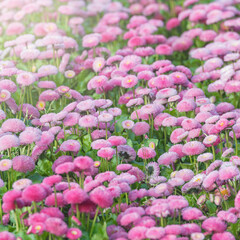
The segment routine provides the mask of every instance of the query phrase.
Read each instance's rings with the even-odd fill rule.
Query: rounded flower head
[[[122,161],[123,162],[129,162],[134,161],[136,157],[136,153],[134,149],[128,145],[121,145],[123,146],[118,146],[117,150],[119,157]]]
[[[101,186],[96,188],[90,193],[90,200],[101,207],[102,208],[107,208],[112,206],[113,202],[113,198],[109,190],[104,187]]]
[[[228,180],[232,179],[240,174],[239,169],[235,166],[224,166],[224,167],[222,166],[219,171],[219,179],[223,181],[226,180]]]
[[[16,238],[14,234],[6,231],[2,231],[0,234],[0,239],[3,240],[16,240]]]
[[[58,183],[62,181],[62,176],[58,175],[52,175],[48,177],[46,177],[43,179],[43,183],[50,186],[54,186],[53,185]]]
[[[1,89],[0,92],[0,102],[4,102],[8,100],[9,98],[10,100],[11,94],[8,90],[4,89]]]
[[[182,211],[182,218],[187,221],[196,220],[197,220],[203,216],[203,214],[198,208],[186,207],[188,208],[184,208]]]
[[[127,142],[125,138],[121,136],[113,136],[109,137],[107,141],[110,142],[112,146],[117,146],[126,144]]]
[[[95,105],[93,100],[89,99],[82,101],[81,102],[77,104],[77,109],[82,112],[84,111],[88,111],[89,110],[94,109]]]
[[[22,190],[31,185],[32,183],[33,182],[29,179],[25,178],[26,179],[20,179],[14,182],[12,186],[14,188],[12,189],[18,190]]]
[[[93,159],[87,156],[80,156],[74,159],[74,161],[75,167],[80,171],[86,170],[91,168],[93,166],[94,162],[95,161],[91,160]]]
[[[73,172],[75,169],[75,165],[71,162],[64,162],[66,163],[59,164],[55,169],[55,173],[58,174],[62,174],[70,172]]]
[[[48,218],[45,222],[46,227],[46,231],[48,231],[48,232],[57,236],[62,236],[67,233],[68,228],[66,223],[62,220],[59,218],[53,217]]]
[[[92,128],[97,126],[98,122],[98,121],[97,117],[96,117],[92,115],[86,115],[82,117],[79,120],[79,126],[81,127],[88,128]]]
[[[27,127],[24,131],[20,133],[19,138],[20,142],[22,145],[31,144],[34,142],[36,142],[40,141],[42,133],[40,129],[31,127]]]
[[[93,70],[96,72],[100,72],[104,67],[105,66],[105,62],[104,58],[100,57],[96,57],[98,58],[95,58],[92,67],[93,65]]]
[[[141,57],[134,55],[129,55],[125,57],[124,58],[120,63],[120,67],[119,65],[120,70],[128,72],[128,71],[132,69],[139,64],[141,64],[142,59],[141,58]]]
[[[211,217],[207,219],[202,223],[202,228],[207,231],[210,232],[223,232],[225,231],[227,227],[226,223],[219,219],[220,218],[215,217]]]
[[[180,101],[177,105],[176,109],[180,112],[186,112],[193,111],[196,107],[196,103],[192,100],[185,99],[181,101]]]
[[[206,136],[203,141],[204,144],[207,145],[211,145],[217,141],[218,137],[215,135],[208,135],[210,136]]]
[[[100,42],[101,38],[102,38],[100,34],[94,33],[93,34],[89,34],[84,36],[82,42],[82,46],[84,47],[91,48],[97,46]]]
[[[129,75],[125,77],[122,81],[122,87],[127,88],[131,88],[135,86],[136,84],[137,86],[138,81],[137,77],[133,75]]]
[[[198,163],[199,162],[203,162],[208,161],[213,159],[213,154],[211,153],[202,153],[204,154],[200,154],[197,158]]]
[[[25,173],[33,171],[35,167],[35,163],[33,159],[31,157],[24,155],[19,155],[21,156],[17,156],[12,159],[12,163],[13,167],[14,170],[20,172]]]
[[[76,228],[69,228],[67,232],[66,237],[71,240],[79,239],[82,235],[82,233],[80,229]]]
[[[132,228],[131,229],[128,233],[128,238],[131,240],[139,240],[146,239],[146,235],[148,228],[147,228],[143,226],[136,226]]]
[[[134,125],[134,122],[130,120],[126,120],[122,122],[122,127],[125,129],[132,129]]]
[[[1,172],[6,171],[10,169],[11,169],[12,165],[12,161],[7,159],[4,159],[0,161],[0,171],[3,171]]]
[[[160,156],[158,160],[159,165],[164,165],[168,166],[173,163],[178,159],[178,154],[175,152],[167,152],[169,153],[165,153]]]
[[[69,204],[79,204],[83,202],[87,199],[88,199],[88,196],[86,192],[79,188],[75,188],[75,189],[68,190],[64,193],[64,197],[65,201]]]
[[[155,157],[156,155],[156,154],[155,150],[149,147],[143,147],[139,149],[137,154],[140,158],[145,159],[150,159]]]
[[[97,155],[102,158],[104,158],[108,160],[112,159],[113,155],[115,154],[115,150],[110,147],[106,147],[104,148],[100,148],[102,149],[98,150]]]
[[[224,240],[222,239],[231,240],[236,240],[236,239],[232,233],[228,232],[223,232],[221,233],[216,233],[212,235],[212,240]]]
[[[81,146],[79,142],[76,140],[70,140],[72,139],[65,141],[61,144],[60,149],[60,151],[66,152],[68,151],[73,152],[77,152],[79,151]]]
[[[12,118],[14,119],[8,119],[3,123],[1,128],[3,132],[15,132],[15,133],[23,131],[25,129],[25,125],[23,121],[18,119]]]
[[[18,75],[16,79],[17,83],[22,86],[28,86],[32,84],[34,81],[35,83],[36,78],[35,77],[32,73],[27,72],[23,72],[19,74]]]
[[[37,102],[36,105],[37,109],[41,111],[45,109],[46,104],[45,101],[41,101],[41,100]]]
[[[172,55],[173,51],[172,47],[167,44],[161,44],[157,46],[155,50],[156,52],[156,54],[163,55]]]
[[[47,195],[47,194],[46,190],[41,186],[43,185],[37,184],[33,184],[35,185],[31,185],[24,189],[22,193],[22,198],[27,201],[32,201],[39,202],[45,199]]]
[[[200,142],[196,141],[192,141],[190,142],[189,142],[185,144],[184,145],[182,150],[186,155],[190,155],[190,156],[194,155],[198,155],[204,152],[205,150],[205,146]]]
[[[109,122],[113,120],[113,115],[109,113],[101,113],[98,117],[99,122],[104,122],[105,123]]]
[[[19,138],[14,135],[5,135],[1,137],[0,138],[0,151],[6,150],[10,148],[19,146],[20,144]]]
[[[96,150],[106,147],[110,147],[113,145],[108,141],[103,139],[99,139],[94,141],[91,143],[92,150],[93,149],[98,149]]]
[[[68,70],[64,72],[64,76],[69,79],[71,79],[75,77],[76,73],[72,70]]]
[[[148,132],[149,132],[150,127],[148,123],[144,122],[137,122],[132,129],[133,133],[137,136],[143,135],[147,133]]]
[[[160,170],[158,163],[154,162],[151,162],[147,164],[146,167],[146,171],[149,178],[155,178],[159,176]]]

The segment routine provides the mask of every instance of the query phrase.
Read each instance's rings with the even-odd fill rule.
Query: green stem
[[[93,221],[90,233],[90,240],[91,238],[93,233],[94,227],[98,214],[99,210],[99,205],[96,210],[96,211]]]
[[[67,177],[68,184],[68,188],[71,189],[70,182],[70,178],[68,173],[66,173]]]
[[[210,147],[212,147],[213,159],[214,162],[215,160],[215,149],[213,145]]]

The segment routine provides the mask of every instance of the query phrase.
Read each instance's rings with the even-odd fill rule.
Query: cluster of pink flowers
[[[0,27],[0,113],[0,222],[1,226],[0,240],[47,239],[78,239],[142,240],[146,239],[175,240],[231,240],[238,239],[237,223],[240,217],[240,163],[239,150],[240,128],[240,112],[238,100],[240,89],[240,37],[239,33],[240,25],[238,0],[216,0],[208,1],[188,0],[160,2],[156,0],[94,0],[90,1],[54,0],[5,0],[0,3],[1,8],[0,17],[4,27]]]

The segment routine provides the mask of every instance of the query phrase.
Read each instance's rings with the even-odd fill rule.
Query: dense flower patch
[[[2,0],[0,6],[0,127],[0,240],[53,240],[57,239],[112,240],[140,240],[145,239],[178,240],[238,240],[240,232],[240,169],[239,143],[240,133],[240,34],[240,0],[230,0],[201,1],[195,0],[162,1],[154,0],[90,0]]]

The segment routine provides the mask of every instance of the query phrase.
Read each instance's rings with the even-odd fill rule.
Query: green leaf
[[[217,209],[217,206],[209,200],[206,202],[206,205],[208,209],[210,214],[215,214]]]
[[[7,183],[5,181],[5,186],[1,187],[0,190],[0,196],[1,196],[8,191],[6,185]]]
[[[173,169],[166,167],[164,167],[161,171],[161,175],[167,178],[169,178],[170,174],[171,176],[172,170]]]
[[[155,145],[156,147],[158,144],[158,139],[157,139],[149,138],[151,139],[148,139],[144,142],[144,146],[149,147],[149,144],[153,142]]]
[[[33,180],[31,181],[35,184],[36,183],[41,183],[43,179],[43,177],[38,173],[34,173],[34,174],[27,177],[31,180]]]
[[[92,236],[91,240],[99,240],[99,239],[103,240],[107,240],[109,239],[107,233],[106,229],[107,225],[105,221],[103,225],[99,223],[95,224],[94,229],[94,233],[96,233]]]
[[[79,140],[79,136],[75,135],[76,134],[72,134],[68,136],[67,135],[67,140]]]
[[[128,146],[133,147],[133,143],[131,139],[127,139],[127,145],[130,145]]]
[[[86,135],[85,135],[82,140],[83,146],[83,148],[84,152],[88,152],[91,148],[91,142],[92,142],[90,134]]]
[[[8,227],[6,226],[0,225],[0,232],[7,231],[8,231]]]
[[[20,231],[19,232],[14,234],[18,237],[20,237],[25,240],[37,240],[38,239],[37,235],[31,234],[27,234],[26,232]]]
[[[51,175],[53,174],[52,167],[52,162],[46,159],[42,160],[40,160],[42,159],[38,160],[37,167],[37,171],[40,175],[47,176]]]
[[[115,127],[116,127],[116,131],[117,133],[121,133],[123,131],[122,122],[128,119],[129,116],[124,114],[122,115],[120,116],[122,117],[117,118],[117,121]]]

